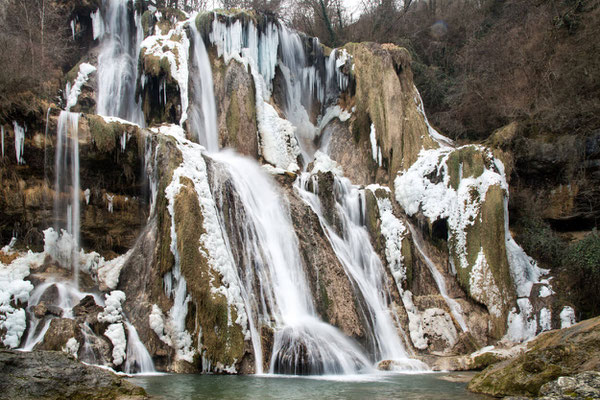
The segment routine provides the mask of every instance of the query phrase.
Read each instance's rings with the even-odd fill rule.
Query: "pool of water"
[[[425,399],[429,400],[444,399],[485,399],[486,397],[470,393],[466,389],[467,381],[472,375],[461,373],[393,374],[380,373],[371,375],[315,377],[279,376],[268,375],[258,376],[197,375],[169,374],[150,376],[136,376],[128,379],[133,383],[143,387],[151,395],[161,399],[261,399],[365,399],[369,400],[388,399]]]

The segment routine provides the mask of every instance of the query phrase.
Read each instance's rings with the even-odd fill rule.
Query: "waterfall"
[[[55,231],[60,233],[63,229],[71,238],[72,247],[70,251],[71,256],[68,265],[72,268],[74,285],[78,287],[80,230],[80,206],[79,145],[78,134],[79,114],[66,111],[62,111],[58,119],[57,132],[57,140],[55,154],[55,187],[54,210]]]
[[[217,120],[215,100],[211,67],[207,52],[202,37],[198,31],[196,25],[193,21],[190,25],[193,40],[192,41],[193,45],[191,53],[192,68],[198,71],[194,74],[190,74],[191,79],[192,99],[190,103],[189,120],[191,131],[196,134],[198,142],[202,145],[210,152],[215,152],[219,149]]]
[[[155,372],[154,365],[151,357],[144,345],[141,341],[134,326],[130,322],[125,322],[127,333],[127,344],[126,359],[124,371],[129,374],[134,373],[150,373]]]
[[[141,107],[135,96],[138,73],[138,58],[143,35],[141,24],[141,15],[136,11],[132,21],[128,6],[133,3],[129,0],[103,0],[103,17],[93,12],[94,32],[94,37],[98,37],[101,42],[97,68],[98,73],[97,113],[101,115],[118,117],[144,126],[144,119]]]
[[[222,224],[227,220],[236,224],[232,228],[238,232],[238,261],[243,267],[241,274],[243,276],[246,300],[251,306],[246,310],[257,310],[257,324],[268,324],[271,318],[274,322],[274,342],[270,365],[270,373],[299,374],[350,374],[369,368],[370,363],[355,344],[334,327],[321,321],[317,315],[313,303],[313,299],[306,280],[296,238],[287,209],[271,181],[255,162],[229,152],[221,152],[211,156],[225,170],[226,174],[215,174],[215,184],[223,191],[229,191],[227,185],[231,185],[241,206],[232,208],[234,215],[224,216],[224,207],[220,207]],[[251,312],[248,319],[253,319]]]
[[[336,102],[341,90],[346,88],[337,84],[338,76],[346,76],[338,70],[340,66],[336,62],[336,49],[332,50],[330,56],[326,58],[317,38],[306,38],[282,25],[278,28],[280,47],[280,58],[278,65],[282,75],[285,89],[283,109],[286,119],[290,121],[296,129],[296,137],[299,143],[305,165],[313,159],[316,149],[315,140],[320,133],[318,121],[322,118],[327,106]],[[316,110],[316,115],[312,115]]]
[[[388,287],[389,283],[383,266],[377,254],[371,245],[369,235],[364,225],[365,204],[363,191],[352,185],[347,178],[341,178],[334,175],[334,194],[336,198],[335,210],[340,220],[340,233],[328,222],[324,215],[319,197],[308,190],[308,183],[311,175],[304,172],[296,182],[295,187],[301,197],[312,209],[318,216],[321,224],[338,258],[364,300],[365,306],[365,313],[368,317],[372,330],[372,352],[377,361],[384,360],[393,360],[404,368],[409,369],[423,369],[424,365],[420,362],[409,358],[398,332],[399,326],[397,319],[392,310],[389,301],[390,295]],[[312,179],[313,191],[318,193],[318,179]]]
[[[434,279],[441,295],[443,297],[456,321],[459,325],[463,332],[467,332],[468,330],[460,304],[455,300],[448,296],[445,279],[436,267],[432,260],[426,255],[422,247],[420,238],[411,223],[408,224],[415,247],[421,255]]]
[[[85,296],[91,294],[79,291],[71,282],[60,282],[51,280],[37,286],[31,294],[28,303],[29,308],[36,306],[42,301],[48,306],[56,306],[62,311],[62,318],[72,318],[72,308],[80,302]],[[29,319],[30,324],[27,336],[22,342],[21,349],[25,351],[32,351],[36,345],[42,341],[50,325],[51,319],[49,318],[39,320],[34,314],[32,310],[28,310]],[[103,304],[102,298],[94,294],[93,295],[97,304]],[[49,301],[53,296],[52,292],[55,292],[55,298]],[[43,325],[39,324],[43,321]]]

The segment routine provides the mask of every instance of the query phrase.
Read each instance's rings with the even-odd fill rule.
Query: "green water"
[[[484,397],[467,392],[465,382],[455,382],[471,375],[446,373],[412,374],[381,374],[372,375],[325,377],[237,376],[207,375],[183,375],[137,376],[129,379],[132,383],[144,387],[149,394],[165,400],[174,399],[188,400],[193,399],[313,399],[365,399],[369,400],[390,399],[442,399],[447,400],[484,399]]]

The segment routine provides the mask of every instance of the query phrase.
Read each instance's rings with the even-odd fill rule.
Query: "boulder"
[[[543,385],[540,390],[540,400],[559,400],[567,398],[575,400],[600,399],[600,372],[594,371],[586,371],[570,377],[560,377],[556,380]]]
[[[0,399],[125,399],[147,399],[148,397],[143,389],[132,384],[112,372],[80,363],[61,352],[51,351],[44,351],[24,352],[4,350],[0,350]]]
[[[490,366],[473,378],[468,387],[472,391],[497,396],[515,395],[538,396],[543,385],[560,377],[572,375],[582,371],[600,370],[600,316],[579,323],[569,328],[545,332],[529,343],[527,347],[527,352],[511,360],[507,360]]]

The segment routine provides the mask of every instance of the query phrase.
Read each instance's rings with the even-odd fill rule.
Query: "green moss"
[[[461,178],[471,177],[475,178],[480,176],[485,171],[485,165],[483,155],[481,150],[474,146],[468,146],[455,151],[451,153],[447,162],[448,170],[450,178],[450,185],[457,191]],[[462,176],[461,173],[461,165],[462,167]]]
[[[174,257],[170,248],[171,242],[171,219],[167,210],[168,200],[165,195],[165,190],[172,180],[173,172],[183,161],[182,156],[174,143],[174,139],[170,137],[161,135],[160,137],[161,143],[158,145],[164,150],[162,151],[168,158],[168,165],[161,165],[161,176],[157,190],[156,209],[159,243],[159,247],[157,253],[157,263],[160,277],[171,270],[174,264]]]
[[[461,286],[471,295],[470,281],[471,271],[480,252],[482,249],[495,282],[506,303],[498,306],[502,308],[502,315],[498,317],[491,316],[493,324],[491,332],[492,337],[499,338],[505,333],[508,308],[515,299],[515,295],[509,268],[504,240],[498,240],[504,237],[504,190],[498,185],[493,185],[489,187],[478,215],[475,219],[474,223],[466,228],[466,249],[467,266],[461,266],[459,254],[457,252],[457,232],[450,232],[449,242],[450,254],[456,266],[458,280]],[[484,305],[491,305],[484,301]]]
[[[380,218],[378,205],[376,195],[370,190],[365,190],[365,197],[366,219],[366,227],[372,238],[380,238],[381,234],[379,227],[379,222]],[[377,240],[375,241],[378,243],[381,241]]]
[[[151,31],[154,27],[155,21],[154,17],[154,13],[149,10],[148,10],[143,13],[142,18],[142,26],[144,37],[148,37],[150,35]]]
[[[212,287],[221,287],[221,277],[212,269],[199,249],[201,245],[200,238],[203,233],[203,217],[198,200],[198,196],[190,179],[182,177],[180,182],[183,186],[175,198],[174,211],[175,230],[177,234],[177,245],[182,273],[186,279],[188,291],[196,303],[196,320],[202,328],[202,335],[201,340],[205,357],[214,364],[219,362],[225,365],[231,365],[243,357],[244,339],[240,325],[235,324],[230,325],[228,316],[231,312],[231,320],[235,321],[237,317],[235,309],[229,307],[227,300],[222,294],[212,292]],[[195,324],[190,324],[188,328],[191,332],[196,328]]]
[[[319,282],[319,289],[320,297],[321,301],[318,308],[325,321],[325,322],[329,322],[329,318],[328,318],[331,307],[333,305],[331,300],[328,295],[327,288],[328,285],[325,283],[323,279],[319,279],[318,284]]]
[[[154,77],[166,76],[171,77],[170,63],[167,57],[159,57],[152,54],[144,54],[143,59],[143,69],[145,73]]]
[[[65,78],[66,82],[70,82],[73,83],[76,79],[79,73],[79,70],[80,66],[83,62],[83,60],[81,60],[66,74]]]
[[[488,352],[482,354],[478,356],[473,359],[473,365],[472,369],[477,370],[482,370],[491,365],[499,362],[503,360],[498,354]]]
[[[116,123],[107,124],[101,117],[94,115],[89,115],[87,116],[90,129],[90,133],[93,141],[95,144],[97,149],[102,152],[112,152],[116,147],[116,141],[120,131],[120,124]]]

